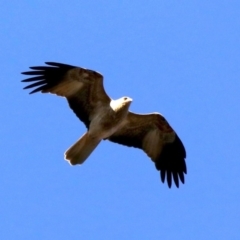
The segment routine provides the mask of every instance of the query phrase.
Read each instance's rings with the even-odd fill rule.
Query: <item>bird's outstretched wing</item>
[[[129,112],[126,120],[123,126],[108,139],[113,142],[125,145],[126,146],[139,148],[145,151],[155,164],[157,170],[161,171],[161,179],[163,183],[166,177],[169,188],[172,186],[172,178],[178,188],[179,186],[179,179],[184,184],[184,173],[187,173],[186,165],[185,161],[186,155],[185,149],[181,141],[175,132],[168,123],[163,116],[157,113],[148,114],[144,115]]]
[[[31,71],[21,73],[26,75],[35,76],[21,81],[24,82],[29,82],[33,83],[23,88],[26,89],[37,87],[29,94],[38,92],[55,94],[59,96],[66,97],[68,101],[70,107],[81,121],[89,128],[89,126],[91,119],[99,105],[99,104],[106,103],[110,102],[111,100],[106,93],[103,86],[103,77],[101,74],[94,71],[74,66],[59,63],[51,62],[46,62],[47,66],[40,66],[30,67]]]

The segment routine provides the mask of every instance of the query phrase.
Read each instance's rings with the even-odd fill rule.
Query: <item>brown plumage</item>
[[[156,169],[161,172],[161,179],[163,183],[166,177],[169,188],[172,186],[172,178],[178,188],[179,186],[179,180],[184,184],[184,176],[187,172],[185,161],[186,155],[185,149],[180,139],[162,115],[158,113],[144,114],[146,115],[132,113],[128,110],[131,103],[132,99],[128,97],[123,97],[117,100],[112,100],[106,93],[103,86],[103,77],[101,74],[91,70],[64,64],[52,62],[45,62],[50,66],[30,67],[33,71],[23,72],[22,74],[35,76],[21,81],[24,82],[34,82],[23,89],[38,87],[30,93],[38,92],[55,94],[66,98],[70,107],[81,121],[84,123],[88,131],[72,146],[65,152],[65,159],[73,165],[83,163],[102,140],[107,140],[127,146],[142,149],[150,158],[155,163]]]

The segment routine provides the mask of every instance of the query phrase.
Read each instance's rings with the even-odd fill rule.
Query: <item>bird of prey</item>
[[[186,156],[186,151],[179,137],[162,115],[158,113],[142,114],[132,113],[129,109],[132,99],[128,97],[123,97],[116,100],[111,99],[105,92],[103,84],[103,76],[99,73],[95,71],[65,64],[53,62],[46,62],[47,66],[40,66],[30,67],[31,71],[21,73],[32,77],[21,81],[24,82],[33,82],[23,89],[27,89],[37,87],[30,94],[38,92],[55,94],[66,98],[70,107],[79,119],[85,124],[87,131],[82,137],[65,152],[65,158],[71,165],[82,164],[89,156],[102,140],[107,140],[127,146],[142,149],[154,163],[156,168],[160,173],[161,180],[164,184],[165,177],[170,189],[173,179],[176,186],[179,187],[179,180],[184,184],[184,176],[187,172],[185,160]]]

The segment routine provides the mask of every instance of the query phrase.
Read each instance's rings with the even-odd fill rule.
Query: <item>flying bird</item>
[[[187,172],[185,160],[186,156],[186,151],[179,137],[162,115],[158,113],[142,114],[132,113],[129,109],[132,99],[126,96],[116,100],[111,99],[104,90],[103,81],[103,76],[99,73],[95,71],[65,64],[53,62],[46,62],[47,66],[40,66],[30,67],[31,71],[21,72],[32,77],[21,81],[32,83],[23,89],[35,88],[30,94],[38,92],[55,94],[66,98],[70,107],[76,115],[86,126],[87,132],[65,152],[65,158],[71,165],[82,164],[89,156],[102,140],[107,140],[130,147],[142,149],[154,163],[156,168],[160,173],[161,180],[164,184],[165,178],[170,189],[173,181],[178,188],[179,186],[179,180],[184,184],[184,176]]]

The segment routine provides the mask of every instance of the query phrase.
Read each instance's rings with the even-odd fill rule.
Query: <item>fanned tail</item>
[[[82,164],[89,156],[92,152],[97,146],[100,143],[101,139],[93,138],[89,136],[88,132],[86,132],[80,139],[65,152],[65,158],[71,165]]]

